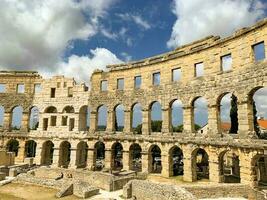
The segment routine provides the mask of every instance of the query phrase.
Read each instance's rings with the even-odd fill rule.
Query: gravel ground
[[[102,190],[98,191],[101,193],[97,195],[88,199],[93,200],[110,200],[108,199],[116,200],[114,199],[119,200],[123,200],[120,196],[122,195],[123,191],[124,190],[113,191],[115,192],[109,192]]]

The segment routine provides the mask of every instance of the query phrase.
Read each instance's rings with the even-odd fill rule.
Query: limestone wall
[[[15,156],[14,153],[7,153],[6,151],[2,150],[0,150],[0,167],[1,165],[8,166],[13,165],[15,160]]]

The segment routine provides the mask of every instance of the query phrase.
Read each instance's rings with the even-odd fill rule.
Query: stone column
[[[186,106],[188,107],[184,107],[184,111],[183,114],[184,112],[183,123],[183,132],[188,133],[186,134],[191,134],[194,130],[192,129],[193,119],[192,107],[190,106]]]
[[[77,167],[76,161],[77,153],[77,148],[73,148],[69,149],[71,150],[70,157],[70,159],[69,168],[76,169]],[[74,146],[76,147],[78,145]]]
[[[142,112],[142,134],[145,135],[149,135],[150,133],[150,125],[149,114],[149,110],[147,110],[143,109]]]
[[[88,148],[87,155],[87,168],[91,170],[94,170],[96,162],[95,150],[92,148]]]
[[[19,144],[18,154],[16,158],[16,162],[19,163],[23,163],[24,162],[25,154],[25,141],[20,141]]]
[[[209,178],[211,182],[213,182],[220,183],[221,181],[220,171],[219,162],[219,158],[217,154],[215,153],[217,152],[213,152],[211,153],[210,151],[209,156]]]
[[[248,102],[239,102],[238,105],[238,124],[239,122],[238,133],[239,133],[241,137],[247,137],[249,133],[250,128],[248,116],[249,116],[249,109]]]
[[[97,112],[95,111],[91,111],[90,116],[90,128],[89,132],[92,134],[96,131],[97,127],[97,122],[96,118],[97,116]]]
[[[211,105],[213,106],[209,106],[208,111],[208,134],[211,135],[217,135],[219,131],[218,126],[218,112],[217,105]]]
[[[4,130],[10,130],[11,128],[11,121],[12,113],[5,113],[7,112],[4,113],[3,126]]]
[[[169,108],[165,108],[163,109],[162,110],[163,117],[162,126],[162,133],[166,134],[170,134],[170,117]]]
[[[123,131],[127,134],[129,134],[131,131],[131,111],[129,110],[125,110],[124,113],[125,117],[124,115],[124,129]]]
[[[183,151],[183,155],[184,155],[183,159],[184,165],[184,171],[183,180],[188,182],[192,182],[196,180],[197,176],[196,178],[196,174],[195,170],[193,173],[192,165],[193,167],[192,159],[193,159],[191,155],[191,150],[188,150],[184,148]]]
[[[22,117],[21,125],[21,129],[19,130],[26,132],[28,132],[29,128],[29,113],[27,113],[23,112]]]
[[[129,151],[123,151],[123,169],[127,171],[129,171],[130,167],[129,156]]]
[[[55,146],[54,145],[53,160],[52,167],[57,168],[55,167],[59,167],[59,155],[60,157],[59,152],[60,154],[59,145],[58,144],[54,144]]]
[[[253,178],[254,172],[253,174],[252,160],[251,155],[247,153],[244,153],[239,156],[240,162],[240,173],[241,183],[246,184],[248,184],[253,187],[255,186],[254,183],[254,176]]]
[[[149,161],[149,159],[148,152],[141,152],[142,156],[142,172],[144,172],[148,173],[149,171],[149,165],[148,167],[149,163],[148,165]]]
[[[39,122],[37,130],[39,131],[43,131],[43,114],[41,113],[39,113]]]
[[[161,156],[161,160],[162,170],[161,175],[164,177],[168,177],[166,178],[170,177],[171,173],[170,175],[170,161],[169,163],[170,159],[170,156],[167,154],[162,154]]]
[[[112,156],[112,150],[110,149],[105,149],[105,168],[107,169],[111,169],[113,165]]]
[[[114,111],[113,110],[109,110],[108,112],[107,119],[107,124],[106,131],[109,132],[113,132],[114,130]]]
[[[42,143],[39,141],[37,141],[36,151],[35,158],[34,160],[36,165],[41,165],[41,164],[42,154],[41,156],[42,152]]]

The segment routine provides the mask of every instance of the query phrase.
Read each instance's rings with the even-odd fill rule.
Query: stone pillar
[[[71,150],[70,157],[70,159],[69,168],[76,169],[77,167],[76,162],[77,152],[77,148],[73,148],[69,149]],[[78,145],[74,146],[76,147]]]
[[[148,152],[141,152],[142,156],[142,172],[146,172],[147,174],[149,171],[149,165],[148,167],[149,163],[149,159]]]
[[[123,151],[123,169],[127,171],[129,171],[130,167],[129,156],[129,151]]]
[[[16,162],[19,163],[23,163],[24,162],[25,154],[25,141],[20,141],[19,144],[18,154],[16,158]]]
[[[114,130],[114,111],[113,110],[109,110],[107,116],[107,124],[106,131],[109,132],[113,132]]]
[[[105,168],[107,169],[111,169],[113,165],[112,156],[112,150],[110,149],[105,149]]]
[[[34,161],[35,159],[35,164],[37,165],[41,165],[42,153],[42,143],[39,141],[37,141],[36,152],[35,157]]]
[[[161,160],[162,170],[161,175],[164,177],[168,177],[166,178],[170,177],[171,173],[170,172],[170,161],[169,163],[170,159],[170,156],[167,154],[162,154],[161,156]]]
[[[26,132],[28,132],[29,128],[29,113],[24,113],[23,111],[21,125],[21,129],[19,130]]]
[[[91,170],[93,170],[95,168],[96,160],[95,150],[92,148],[88,148],[87,157],[87,168]]]
[[[12,113],[5,113],[7,112],[4,113],[3,126],[4,130],[10,130],[11,128],[11,121]]]
[[[192,159],[193,159],[191,155],[191,150],[188,150],[184,148],[183,151],[183,155],[184,155],[183,159],[184,167],[184,171],[183,180],[188,182],[192,182],[196,180],[197,176],[196,178],[196,174],[195,170],[193,173],[192,165],[193,167]]]
[[[39,113],[39,122],[37,130],[39,131],[43,131],[43,114]]]
[[[145,135],[149,135],[150,133],[150,127],[149,112],[151,111],[143,109],[142,112],[142,134]]]
[[[163,109],[162,110],[163,117],[162,126],[162,133],[166,134],[170,134],[170,118],[171,120],[170,115],[169,108],[165,108]]]
[[[193,118],[192,107],[190,106],[186,106],[188,107],[184,107],[184,111],[183,114],[184,112],[183,125],[183,131],[188,134],[190,134],[195,130],[192,130]]]
[[[218,112],[217,105],[211,105],[213,106],[209,106],[208,111],[208,134],[211,135],[217,135],[219,131],[218,126]]]
[[[247,137],[249,133],[250,128],[249,123],[249,118],[248,120],[249,112],[249,107],[248,102],[239,102],[238,105],[238,124],[239,122],[238,133],[239,133],[241,137]]]
[[[97,122],[96,118],[97,116],[97,112],[95,111],[91,111],[90,116],[90,133],[92,134],[96,131],[97,127]]]
[[[209,155],[209,178],[211,182],[213,182],[220,183],[221,181],[220,171],[219,162],[219,156],[214,152],[210,152]]]
[[[122,130],[126,133],[130,133],[131,131],[131,111],[129,110],[125,110],[124,113],[124,130]]]
[[[246,184],[248,184],[253,187],[254,185],[254,176],[252,163],[252,159],[249,153],[244,153],[239,156],[240,162],[240,175],[241,183]]]
[[[59,158],[60,154],[59,156],[60,150],[59,149],[59,145],[55,146],[57,145],[55,143],[53,155],[53,160],[52,167],[56,167],[54,168],[59,167]]]

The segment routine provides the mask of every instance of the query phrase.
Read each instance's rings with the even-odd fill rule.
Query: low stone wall
[[[209,198],[228,197],[233,197],[231,198],[237,197],[241,197],[248,198],[253,192],[253,190],[248,186],[250,185],[242,184],[221,184],[207,185],[207,184],[203,186],[199,185],[183,186],[181,186],[185,189],[190,192],[198,198]]]
[[[155,183],[150,181],[136,180],[132,180],[124,186],[123,192],[123,196],[126,198],[134,198],[138,200],[197,200],[195,196],[183,188],[173,185],[169,184],[165,184]]]

